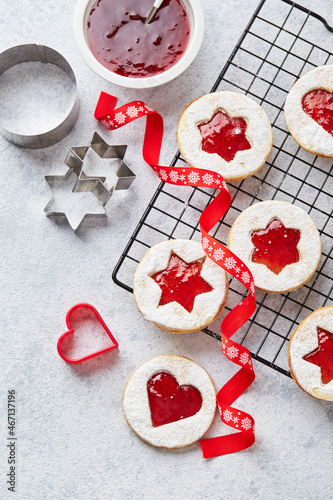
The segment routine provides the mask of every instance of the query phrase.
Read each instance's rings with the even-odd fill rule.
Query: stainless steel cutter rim
[[[53,194],[44,209],[44,213],[50,218],[57,220],[62,220],[66,221],[75,233],[76,233],[83,224],[85,220],[90,219],[97,219],[106,217],[106,213],[105,206],[101,203],[99,198],[92,188],[91,190],[97,199],[97,201],[104,213],[87,213],[83,215],[79,222],[74,226],[71,221],[68,217],[64,211],[55,211],[51,208],[54,201],[55,201],[55,197]],[[73,174],[77,177],[77,172],[69,168],[64,175],[48,175],[44,177],[51,190],[53,191],[54,184],[61,181],[66,180]],[[75,192],[78,192],[82,192],[82,189]],[[98,182],[96,179],[96,186]],[[74,187],[72,191],[74,193]]]
[[[81,193],[89,191],[93,193],[103,210],[103,213],[86,213],[76,225],[72,224],[71,220],[67,217],[65,212],[55,211],[51,208],[55,198],[53,194],[51,198],[44,209],[45,214],[50,218],[66,220],[74,231],[76,233],[87,218],[102,218],[106,216],[105,206],[111,197],[115,190],[125,190],[129,188],[135,179],[137,177],[124,161],[124,157],[127,149],[127,145],[110,145],[100,136],[98,132],[95,132],[89,146],[70,147],[65,160],[65,164],[69,167],[67,171],[64,175],[48,175],[44,177],[52,191],[55,182],[65,180],[73,173],[77,179],[72,189],[72,193]],[[90,147],[101,159],[118,159],[120,164],[116,172],[117,179],[114,185],[109,189],[104,185],[105,177],[97,176],[87,176],[83,170],[84,159]]]
[[[78,179],[72,191],[77,192],[92,191],[98,199],[103,208],[111,197],[114,191],[119,190],[125,190],[129,188],[135,179],[137,177],[124,161],[124,157],[127,149],[127,145],[110,145],[102,138],[98,132],[94,132],[92,139],[89,146],[74,147],[70,148],[66,157],[65,162],[68,167],[74,171]],[[84,159],[90,147],[101,159],[118,159],[120,163],[116,171],[116,183],[109,189],[105,184],[106,177],[96,176],[92,176],[86,175],[83,169],[84,163]]]
[[[23,147],[34,149],[44,148],[52,145],[63,139],[70,131],[74,125],[77,119],[79,111],[79,101],[77,93],[77,85],[75,75],[67,60],[57,51],[45,45],[31,44],[25,44],[12,47],[4,51],[0,55],[0,76],[12,67],[25,62],[36,62],[47,63],[55,65],[62,69],[69,77],[73,85],[74,95],[70,100],[71,105],[70,110],[64,120],[54,127],[38,134],[19,134],[7,128],[0,124],[0,134],[11,143]]]

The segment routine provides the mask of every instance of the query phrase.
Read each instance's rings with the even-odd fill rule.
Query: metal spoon
[[[155,0],[155,1],[145,20],[145,24],[149,24],[152,20],[155,14],[161,5],[163,1],[164,0]]]

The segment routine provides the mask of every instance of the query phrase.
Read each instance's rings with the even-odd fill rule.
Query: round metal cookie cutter
[[[79,111],[79,100],[77,94],[77,87],[75,75],[71,67],[65,58],[55,50],[47,46],[35,44],[27,44],[12,47],[4,51],[0,55],[0,75],[7,71],[8,69],[21,63],[30,62],[36,62],[47,63],[55,65],[62,69],[69,77],[73,85],[75,91],[71,103],[71,109],[63,121],[56,126],[41,133],[33,135],[27,135],[19,134],[7,129],[0,122],[0,134],[9,141],[14,144],[22,147],[34,149],[44,148],[52,145],[58,142],[68,134],[74,125],[77,119]]]

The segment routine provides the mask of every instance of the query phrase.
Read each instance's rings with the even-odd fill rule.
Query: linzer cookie
[[[279,201],[264,201],[250,206],[239,215],[232,226],[228,238],[228,247],[246,264],[253,274],[254,282],[256,287],[270,293],[285,293],[298,288],[311,278],[318,266],[321,254],[321,245],[319,233],[313,221],[305,211],[298,207],[287,202]]]
[[[287,97],[284,110],[286,123],[291,134],[295,140],[301,147],[314,154],[326,157],[333,157],[333,65],[328,65],[315,68],[302,76],[292,87]]]
[[[141,365],[132,375],[126,385],[123,396],[123,409],[127,422],[136,434],[146,442],[157,447],[178,448],[192,444],[201,438],[209,429],[214,419],[216,407],[216,393],[214,385],[208,373],[198,364],[188,358],[172,355],[160,355]]]
[[[210,324],[219,314],[223,308],[227,299],[228,283],[226,272],[206,256],[199,242],[178,239],[162,242],[152,247],[146,254],[139,264],[134,275],[134,297],[139,310],[145,318],[159,328],[175,333],[185,333],[200,330]]]
[[[328,306],[316,310],[305,319],[300,324],[290,338],[288,353],[288,359],[290,371],[293,378],[300,388],[310,395],[319,399],[329,400],[333,400],[333,306]]]
[[[195,100],[187,106],[181,115],[178,123],[177,134],[178,145],[182,155],[188,164],[193,167],[208,169],[220,173],[226,181],[237,181],[252,175],[262,167],[270,153],[272,146],[272,129],[268,118],[264,110],[254,101],[248,97],[235,92],[221,91],[203,96]]]

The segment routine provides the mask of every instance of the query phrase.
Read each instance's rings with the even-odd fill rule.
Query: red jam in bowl
[[[162,4],[149,24],[145,24],[145,19],[153,5],[153,0],[97,0],[94,4],[89,15],[87,25],[87,37],[90,48],[96,59],[105,67],[111,71],[122,76],[136,78],[151,77],[164,72],[178,62],[186,50],[190,36],[190,22],[188,14],[181,0],[164,0]]]

